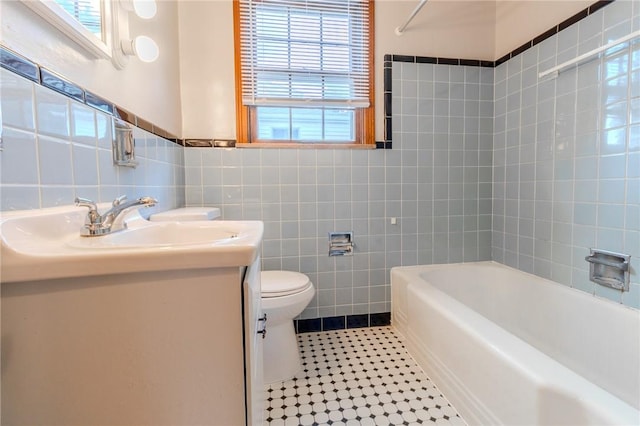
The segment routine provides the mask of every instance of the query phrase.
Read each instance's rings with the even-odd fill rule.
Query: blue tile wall
[[[183,147],[139,128],[134,128],[136,147],[136,158],[140,163],[137,169],[113,166],[111,151],[112,116],[5,69],[0,69],[1,147],[0,154],[0,210],[32,209],[72,204],[76,195],[107,203],[123,193],[131,197],[150,195],[159,199],[159,206],[144,211],[148,213],[184,205],[184,166]]]
[[[0,204],[2,210],[38,208],[71,203],[76,195],[108,202],[123,192],[131,196],[146,194],[160,198],[162,210],[185,205],[221,207],[224,219],[264,220],[263,269],[287,269],[309,274],[318,293],[299,319],[346,318],[345,327],[364,316],[386,318],[390,309],[389,271],[392,266],[486,260],[491,259],[632,307],[640,308],[640,288],[637,263],[640,256],[640,40],[609,50],[606,55],[560,74],[557,78],[538,79],[538,73],[640,28],[640,1],[617,1],[522,52],[510,54],[496,68],[440,63],[387,61],[384,80],[391,85],[389,125],[385,130],[386,150],[327,150],[184,148],[137,127],[135,133],[140,167],[133,169],[114,167],[111,160],[111,116],[2,68],[0,74],[2,133]],[[606,289],[588,281],[585,257],[590,246],[632,254],[632,286],[628,294]],[[327,257],[329,231],[354,231],[356,246],[354,257]]]
[[[326,150],[189,148],[185,150],[186,204],[220,206],[225,219],[255,219],[265,221],[265,232],[262,251],[264,269],[286,269],[307,273],[318,289],[316,296],[302,315],[301,319],[390,312],[390,268],[394,266],[491,259],[491,194],[493,79],[493,68],[424,64],[393,63],[393,150]],[[354,257],[328,257],[328,232],[354,230],[356,247]]]
[[[640,287],[638,275],[640,255],[640,39],[611,49],[603,56],[562,72],[555,78],[538,79],[538,73],[640,29],[640,1],[617,1],[495,68],[494,165],[492,259],[508,265],[635,308],[640,307]],[[632,254],[631,291],[623,293],[597,285],[588,280],[588,264],[584,259],[591,247]]]

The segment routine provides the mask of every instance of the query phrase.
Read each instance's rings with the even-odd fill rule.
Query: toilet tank
[[[184,207],[182,208],[174,209],[158,213],[152,214],[149,218],[150,221],[199,221],[214,220],[220,218],[220,209],[215,207]]]

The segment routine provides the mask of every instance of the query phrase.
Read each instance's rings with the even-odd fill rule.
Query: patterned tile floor
[[[375,327],[299,334],[298,339],[303,360],[303,371],[291,380],[266,387],[267,397],[264,425],[416,425],[420,424],[465,425],[465,422],[408,354],[401,340],[390,327]]]

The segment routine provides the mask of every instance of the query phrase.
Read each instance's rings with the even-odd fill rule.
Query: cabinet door
[[[262,425],[265,399],[263,381],[263,339],[264,333],[259,333],[267,327],[262,312],[261,306],[260,259],[258,258],[246,271],[243,285],[244,289],[245,354],[246,380],[247,421],[247,425]]]

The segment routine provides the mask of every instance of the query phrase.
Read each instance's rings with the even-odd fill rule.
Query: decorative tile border
[[[385,313],[363,314],[319,318],[294,320],[295,329],[297,333],[315,332],[346,329],[385,326],[391,324],[391,314],[387,312]]]
[[[444,58],[389,54],[384,55],[383,81],[384,103],[384,142],[377,142],[377,144],[382,144],[385,149],[392,149],[392,62],[419,63],[485,67],[494,68],[529,49],[566,28],[576,23],[606,6],[616,0],[600,0],[538,36],[500,58],[494,61],[454,58]]]
[[[27,59],[0,44],[0,67],[4,68],[43,86],[62,94],[74,100],[82,103],[134,125],[158,136],[178,144],[182,145],[183,141],[160,127],[153,124],[100,97],[88,91],[51,71]]]

